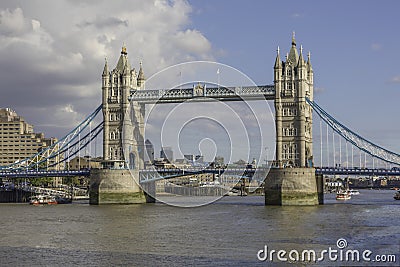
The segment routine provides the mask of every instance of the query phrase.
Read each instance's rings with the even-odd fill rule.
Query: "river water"
[[[161,203],[136,205],[91,206],[84,202],[78,202],[67,205],[41,206],[31,206],[27,204],[0,204],[0,266],[80,266],[84,265],[97,266],[266,266],[273,265],[284,266],[290,264],[277,259],[276,254],[264,261],[259,260],[256,254],[267,246],[267,250],[284,250],[288,253],[293,250],[299,251],[300,255],[306,249],[319,252],[330,247],[339,251],[337,240],[343,238],[347,243],[346,249],[364,251],[369,249],[372,253],[368,258],[370,262],[364,261],[354,262],[329,259],[326,254],[322,261],[310,265],[364,265],[371,266],[380,265],[374,260],[376,255],[390,256],[394,254],[396,262],[387,262],[383,265],[400,266],[400,202],[393,199],[394,191],[386,190],[360,190],[361,194],[347,201],[337,201],[329,194],[325,196],[325,205],[313,207],[292,207],[264,206],[264,198],[260,196],[240,197],[236,196],[225,197],[213,204],[195,208],[182,208],[169,206]],[[295,254],[291,254],[294,265],[311,264],[297,259]],[[184,202],[185,198],[174,197],[176,201]],[[264,253],[258,254],[262,260]]]

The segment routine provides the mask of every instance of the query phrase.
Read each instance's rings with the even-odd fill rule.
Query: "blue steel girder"
[[[173,169],[152,169],[140,170],[139,175],[139,179],[140,183],[152,182],[165,179],[169,179],[187,176],[199,174],[209,173],[221,175],[233,175],[237,176],[250,178],[256,173],[256,169],[252,168],[222,169],[218,168],[212,169],[207,168],[203,169],[192,168],[186,169],[177,169],[171,168]]]
[[[10,179],[15,178],[31,178],[52,177],[69,177],[80,176],[84,176],[88,177],[90,174],[90,170],[86,169],[81,169],[83,170],[72,170],[66,171],[68,170],[52,171],[20,171],[16,172],[6,171],[1,171],[0,174],[0,178],[6,178]]]
[[[260,86],[253,86],[231,87],[213,87],[207,88],[206,86],[199,92],[194,88],[176,89],[140,90],[131,89],[129,100],[145,104],[166,103],[179,103],[187,101],[200,102],[206,102],[218,100],[219,101],[267,100],[273,100],[275,97],[275,90],[274,85],[264,85]]]
[[[57,157],[61,154],[68,150],[77,145],[79,146],[83,145],[82,140],[90,139],[90,141],[96,136],[97,136],[102,129],[102,122],[81,140],[80,136],[84,131],[85,129],[90,128],[91,123],[99,113],[101,111],[102,105],[100,105],[97,109],[86,118],[77,126],[72,130],[65,136],[50,146],[42,150],[28,158],[24,159],[20,161],[7,166],[0,166],[0,170],[15,170],[24,171],[28,169],[39,169],[39,165],[46,162],[50,159]],[[66,160],[64,159],[56,164],[58,164]]]
[[[349,175],[370,176],[400,176],[400,169],[396,168],[390,169],[386,169],[378,168],[380,169],[368,168],[359,168],[355,167],[351,168],[346,168],[324,167],[319,167],[317,168],[316,169],[316,174],[335,175]]]
[[[322,119],[337,133],[342,137],[353,145],[370,155],[377,158],[389,163],[400,165],[400,155],[394,152],[390,151],[375,144],[367,140],[345,126],[339,122],[319,106],[316,102],[306,98],[306,100],[317,114]]]

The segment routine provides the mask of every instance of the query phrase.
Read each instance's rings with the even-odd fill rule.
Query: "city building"
[[[173,162],[174,157],[173,156],[173,151],[171,147],[162,147],[161,151],[160,152],[160,158],[163,158],[169,161],[169,162]]]
[[[216,156],[214,160],[215,165],[218,166],[223,166],[225,165],[224,161],[224,157],[220,156]]]
[[[145,144],[145,152],[144,157],[145,163],[147,163],[152,164],[154,161],[154,147],[152,143],[149,139],[146,139]]]
[[[75,170],[90,169],[95,168],[97,169],[101,167],[101,162],[102,158],[101,157],[95,158],[88,156],[81,157],[77,156],[72,159],[66,164],[68,164],[67,166],[68,170]]]
[[[26,122],[24,118],[18,115],[16,112],[9,108],[0,109],[0,166],[6,166],[15,163],[32,156],[44,149],[56,143],[57,139],[53,137],[51,138],[45,138],[44,133],[35,133],[32,125]],[[62,156],[56,156],[46,163],[47,166],[51,166],[60,161]],[[63,169],[64,165],[58,164],[57,166],[49,167],[49,169]]]
[[[186,160],[192,164],[197,164],[195,163],[202,164],[204,163],[204,156],[200,155],[186,154],[185,153],[184,157]]]

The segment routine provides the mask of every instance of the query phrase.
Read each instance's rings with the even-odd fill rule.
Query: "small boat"
[[[336,196],[336,200],[347,200],[351,199],[351,195],[349,191],[340,191],[342,192],[337,192]]]
[[[352,195],[359,195],[360,193],[358,190],[352,189],[350,191],[349,189],[349,194]]]
[[[58,196],[58,197],[55,198],[55,199],[57,202],[57,204],[68,204],[72,203],[72,199],[71,198],[63,197]]]
[[[394,196],[395,201],[396,200],[400,200],[400,190],[396,192]]]
[[[47,204],[51,205],[58,204],[55,198],[49,195],[39,195],[31,197],[30,202],[31,205],[42,205]]]

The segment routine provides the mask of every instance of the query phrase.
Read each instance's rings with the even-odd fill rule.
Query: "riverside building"
[[[9,108],[2,108],[0,111],[0,166],[6,166],[20,161],[33,155],[57,142],[57,139],[53,137],[46,139],[43,133],[35,133],[31,124],[27,123],[23,117],[19,116],[16,112]],[[60,160],[61,155],[51,159],[48,163],[50,166]],[[54,169],[61,169],[61,166],[51,168]]]

